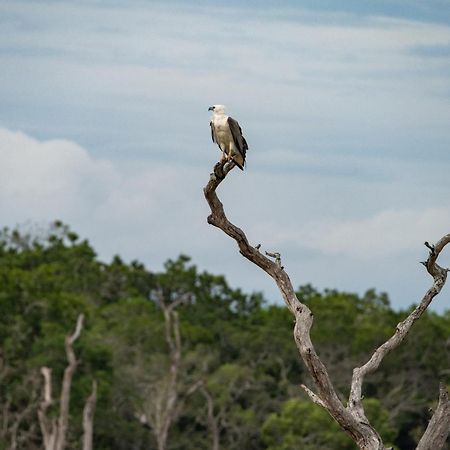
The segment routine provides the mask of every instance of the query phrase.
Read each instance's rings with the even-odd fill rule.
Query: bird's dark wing
[[[212,121],[210,121],[211,133],[212,141],[215,143],[216,142],[214,130],[214,126]]]
[[[233,137],[234,142],[237,148],[244,154],[247,149],[248,151],[248,146],[246,141],[242,134],[242,130],[238,122],[234,119],[230,117],[228,119],[228,124]]]
[[[233,138],[234,143],[236,147],[242,155],[243,162],[245,163],[246,153],[248,149],[248,145],[245,139],[242,134],[242,130],[237,121],[233,118],[229,117],[227,121]]]

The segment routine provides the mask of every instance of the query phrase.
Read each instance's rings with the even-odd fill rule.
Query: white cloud
[[[429,208],[422,211],[408,210],[388,210],[379,212],[373,216],[362,220],[349,220],[341,222],[316,223],[308,224],[307,228],[301,233],[305,247],[318,250],[325,254],[337,254],[366,259],[366,260],[384,258],[410,251],[418,247],[426,240],[433,242],[439,239],[450,231],[450,207],[446,206],[439,208]]]
[[[74,212],[87,202],[91,202],[97,197],[101,198],[108,195],[102,186],[113,185],[118,176],[111,163],[105,160],[93,160],[85,149],[70,141],[64,140],[53,140],[41,142],[20,132],[14,132],[4,129],[0,129],[0,199],[4,213],[8,211],[8,217],[29,215],[31,217],[47,218],[49,211],[64,214],[69,211]]]
[[[108,95],[125,99],[140,97],[148,101],[175,98],[192,101],[202,92],[211,97],[220,83],[230,87],[223,90],[222,95],[240,103],[243,108],[257,98],[259,106],[281,111],[284,104],[294,105],[296,99],[320,107],[322,113],[336,102],[336,96],[345,101],[351,88],[352,94],[376,101],[381,93],[398,94],[405,102],[410,92],[426,96],[425,90],[436,84],[437,78],[448,80],[445,61],[425,61],[407,52],[411,47],[448,44],[450,27],[443,25],[385,18],[373,18],[359,25],[349,22],[345,14],[336,16],[328,13],[307,14],[300,9],[286,10],[284,16],[275,16],[270,12],[253,15],[216,7],[204,9],[174,9],[153,4],[103,8],[53,3],[37,7],[11,4],[4,8],[6,13],[10,11],[35,26],[16,30],[20,21],[4,28],[1,48],[7,49],[3,62],[6,70],[3,82],[19,96],[21,91],[33,96],[48,90],[33,90],[33,84],[16,83],[10,75],[15,72],[16,77],[32,68],[36,76],[34,81],[62,92],[69,85],[80,93],[70,101]],[[431,77],[426,84],[417,81],[425,72]],[[227,26],[223,26],[223,16],[228,17]],[[13,71],[18,65],[21,71]],[[441,67],[441,73],[433,73]]]
[[[197,241],[200,246],[202,241],[198,230],[205,222],[197,216],[203,215],[203,204],[200,187],[195,180],[195,170],[176,165],[168,166],[155,165],[148,162],[139,163],[113,162],[93,157],[84,148],[68,140],[39,141],[20,132],[0,128],[0,220],[5,226],[30,221],[47,221],[62,219],[78,231],[93,239],[101,254],[108,257],[118,252],[129,258],[158,259],[158,262],[183,250],[189,251],[188,242],[192,245]]]
[[[302,273],[302,282],[314,281],[322,287],[360,288],[376,285],[395,293],[400,276],[389,257],[411,259],[408,250],[439,231],[434,223],[446,221],[449,185],[449,67],[446,58],[429,58],[413,49],[446,45],[450,38],[450,26],[442,24],[365,16],[293,9],[265,10],[246,15],[245,6],[224,8],[152,2],[103,6],[84,3],[11,2],[0,6],[2,40],[0,44],[0,126],[23,129],[30,135],[43,136],[44,141],[3,129],[0,134],[0,217],[2,224],[61,218],[92,242],[103,258],[117,252],[129,259],[139,258],[154,268],[181,251],[192,255],[198,264],[214,272],[225,273],[235,285],[272,292],[263,275],[240,260],[228,238],[206,224],[207,208],[200,190],[218,153],[210,141],[206,108],[212,103],[225,103],[240,122],[250,145],[248,173],[234,173],[219,190],[231,218],[248,231],[251,240],[282,251],[289,267]],[[367,228],[373,233],[370,241],[358,246],[351,241],[361,240]],[[367,272],[375,264],[380,276],[374,281]],[[47,140],[55,136],[70,137],[70,140]],[[395,272],[395,279],[383,284]]]
[[[167,161],[169,154],[193,163],[199,143],[208,143],[206,106],[217,102],[229,104],[230,113],[242,118],[250,144],[262,151],[271,151],[274,147],[298,147],[324,155],[337,150],[356,154],[360,157],[397,154],[407,159],[412,155],[421,158],[424,154],[447,159],[449,115],[448,89],[450,68],[444,58],[432,59],[410,52],[411,48],[447,44],[450,38],[450,26],[379,17],[357,22],[352,15],[321,12],[307,13],[300,8],[284,9],[280,15],[262,8],[257,15],[240,13],[246,8],[185,7],[151,3],[116,4],[107,8],[95,5],[48,2],[40,6],[11,2],[0,7],[6,19],[1,22],[0,70],[0,123],[38,133],[42,136],[70,136],[89,145],[91,152],[108,151],[114,147],[120,148],[122,158],[145,155],[150,161],[154,148],[169,148],[171,152],[160,152],[159,159]],[[182,151],[179,142],[188,143],[190,151]]]
[[[133,162],[109,160],[95,157],[84,148],[70,140],[38,140],[23,133],[0,128],[0,223],[11,226],[31,220],[48,222],[55,219],[62,219],[78,231],[93,239],[94,244],[104,257],[118,252],[128,257],[160,262],[182,251],[189,253],[200,252],[213,244],[216,237],[212,232],[205,235],[207,208],[201,189],[210,171],[209,167],[204,171],[177,163],[169,164],[156,164],[145,160]],[[239,190],[246,181],[244,177],[239,177],[231,188]],[[227,195],[234,202],[234,195],[232,190]],[[235,205],[239,211],[239,204]]]
[[[168,258],[183,252],[192,256],[196,264],[214,273],[225,273],[232,284],[250,290],[264,290],[272,300],[279,297],[270,280],[256,268],[240,258],[235,245],[228,237],[206,223],[208,209],[202,194],[202,185],[207,181],[210,168],[204,165],[194,168],[180,164],[156,165],[143,160],[131,163],[95,158],[84,148],[68,140],[41,141],[19,132],[0,128],[0,223],[11,226],[29,221],[42,223],[61,218],[83,237],[87,237],[104,260],[118,253],[127,260],[139,259],[155,270]],[[231,173],[219,190],[229,218],[246,231],[251,242],[261,242],[265,250],[280,250],[296,285],[312,281],[321,287],[362,290],[374,285],[395,294],[405,291],[404,286],[398,286],[399,279],[408,279],[409,273],[398,261],[418,261],[424,254],[420,245],[426,239],[433,241],[450,227],[450,210],[446,207],[435,206],[421,209],[428,192],[421,193],[422,185],[417,188],[416,203],[408,203],[408,208],[395,208],[382,210],[391,191],[385,186],[343,179],[335,182],[332,189],[319,174],[295,176],[282,173],[258,172],[256,163],[253,171]],[[370,206],[359,219],[351,218],[356,209],[346,210],[350,195],[356,192]],[[408,285],[409,293],[414,296],[422,287],[421,280]],[[411,258],[410,249],[418,249],[419,256]],[[401,202],[406,200],[397,191]],[[392,261],[393,255],[401,259]],[[307,157],[302,163],[310,163]],[[375,201],[381,195],[383,200]]]

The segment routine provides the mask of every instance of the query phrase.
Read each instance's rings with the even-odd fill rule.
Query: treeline
[[[94,449],[135,450],[139,449],[196,450],[200,449],[227,450],[351,450],[355,446],[322,409],[306,398],[299,387],[300,383],[311,384],[298,356],[292,335],[293,319],[283,305],[268,304],[260,293],[248,294],[229,286],[224,277],[198,271],[186,255],[167,262],[162,272],[151,272],[138,262],[125,263],[117,256],[108,264],[99,261],[93,248],[62,223],[56,223],[42,236],[5,228],[0,238],[0,449],[43,449],[41,430],[37,414],[44,395],[41,366],[52,368],[54,398],[58,396],[67,362],[64,344],[66,336],[73,332],[78,315],[85,314],[85,327],[73,347],[79,361],[73,377],[66,449],[82,449],[82,411],[95,379],[98,387],[94,424]],[[437,399],[439,381],[449,382],[450,311],[440,315],[428,311],[414,327],[406,341],[384,360],[381,368],[363,385],[367,414],[385,441],[402,450],[413,449],[423,433]],[[342,398],[347,398],[353,368],[364,362],[376,347],[389,337],[406,312],[393,310],[386,295],[370,290],[363,296],[331,290],[320,292],[308,285],[299,288],[298,293],[315,315],[312,337]],[[57,416],[58,405],[55,400],[47,414]]]

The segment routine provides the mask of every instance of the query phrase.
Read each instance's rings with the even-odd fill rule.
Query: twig
[[[326,406],[324,402],[311,390],[305,385],[301,383],[301,387],[306,393],[314,403],[326,409]]]

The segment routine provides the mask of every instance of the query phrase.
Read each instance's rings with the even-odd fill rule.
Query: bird
[[[244,170],[246,156],[246,152],[248,149],[248,145],[242,133],[242,130],[238,122],[225,114],[225,105],[214,105],[208,108],[208,111],[212,111],[212,115],[210,123],[212,139],[219,147],[222,152],[221,163],[225,161],[232,161],[242,170]]]

